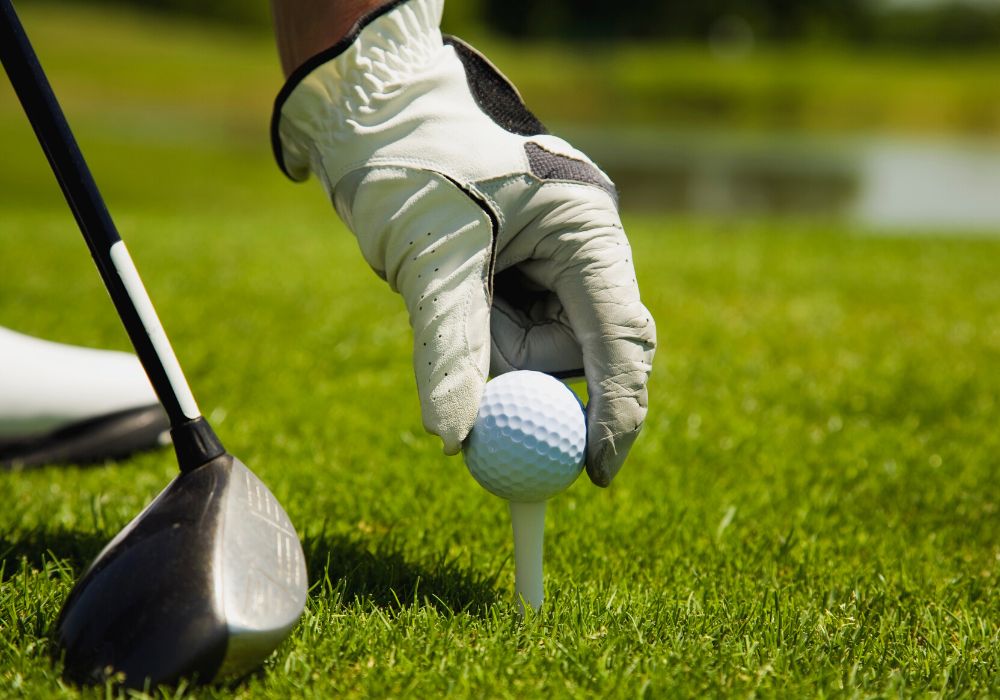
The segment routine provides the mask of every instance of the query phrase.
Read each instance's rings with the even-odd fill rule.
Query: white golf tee
[[[543,547],[546,501],[526,503],[509,501],[514,542],[515,576],[515,593],[518,599],[522,616],[525,611],[525,605],[530,606],[536,613],[540,608],[544,598],[543,575]]]

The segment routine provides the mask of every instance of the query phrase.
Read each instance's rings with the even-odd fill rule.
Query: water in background
[[[589,154],[610,174],[618,186],[624,208],[639,210],[736,215],[802,215],[843,218],[884,231],[958,231],[1000,236],[1000,140],[975,140],[947,138],[858,137],[682,131],[569,129],[560,131]]]

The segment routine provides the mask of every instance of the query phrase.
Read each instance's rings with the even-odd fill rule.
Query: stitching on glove
[[[487,290],[487,297],[491,304],[493,296],[493,284],[500,226],[497,214],[478,193],[451,177],[443,173],[437,173],[442,177],[450,182],[468,197],[487,214],[491,225],[491,239],[486,282]]]
[[[446,45],[452,46],[463,65],[471,94],[479,108],[499,126],[509,132],[523,136],[533,136],[549,133],[541,121],[528,109],[514,85],[480,53],[457,37],[446,35],[442,38]]]
[[[612,182],[602,174],[600,170],[590,163],[552,152],[533,142],[525,142],[524,148],[532,174],[543,180],[557,180],[578,182],[597,186],[610,194],[617,204],[617,192]]]

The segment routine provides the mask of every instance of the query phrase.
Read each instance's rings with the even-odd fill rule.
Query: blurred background
[[[447,3],[444,29],[472,40],[515,81],[531,107],[549,127],[588,151],[617,181],[626,210],[701,216],[792,216],[844,220],[874,231],[1000,232],[1000,0],[707,0],[699,3],[638,0],[614,4],[592,0],[452,0]],[[122,127],[142,131],[177,118],[156,137],[184,141],[185,124],[218,129],[219,143],[256,140],[263,156],[271,98],[281,84],[270,36],[268,3],[242,0],[89,0],[67,4],[22,0],[18,4],[56,71],[66,70],[70,104],[87,113],[86,88],[96,109],[103,98],[134,114],[145,98],[143,124],[122,118]],[[137,56],[133,73],[120,56],[131,51]],[[3,119],[10,118],[11,95],[4,92]],[[140,71],[155,71],[144,93]],[[107,64],[85,74],[82,65]]]

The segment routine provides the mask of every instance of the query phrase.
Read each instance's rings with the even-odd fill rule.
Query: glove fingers
[[[519,369],[527,369],[545,372],[561,378],[583,376],[582,351],[561,304],[554,294],[549,293],[545,299],[538,302],[536,307],[528,310],[516,306],[504,298],[494,295],[491,319],[491,351],[490,372],[493,376]]]
[[[591,213],[589,220],[600,226],[581,232],[554,234],[544,247],[549,251],[547,261],[533,261],[538,270],[527,269],[533,278],[547,277],[565,307],[567,317],[581,345],[589,395],[587,469],[592,482],[605,487],[619,470],[642,425],[647,409],[646,387],[656,342],[654,321],[640,300],[628,242],[615,216],[602,223]]]

